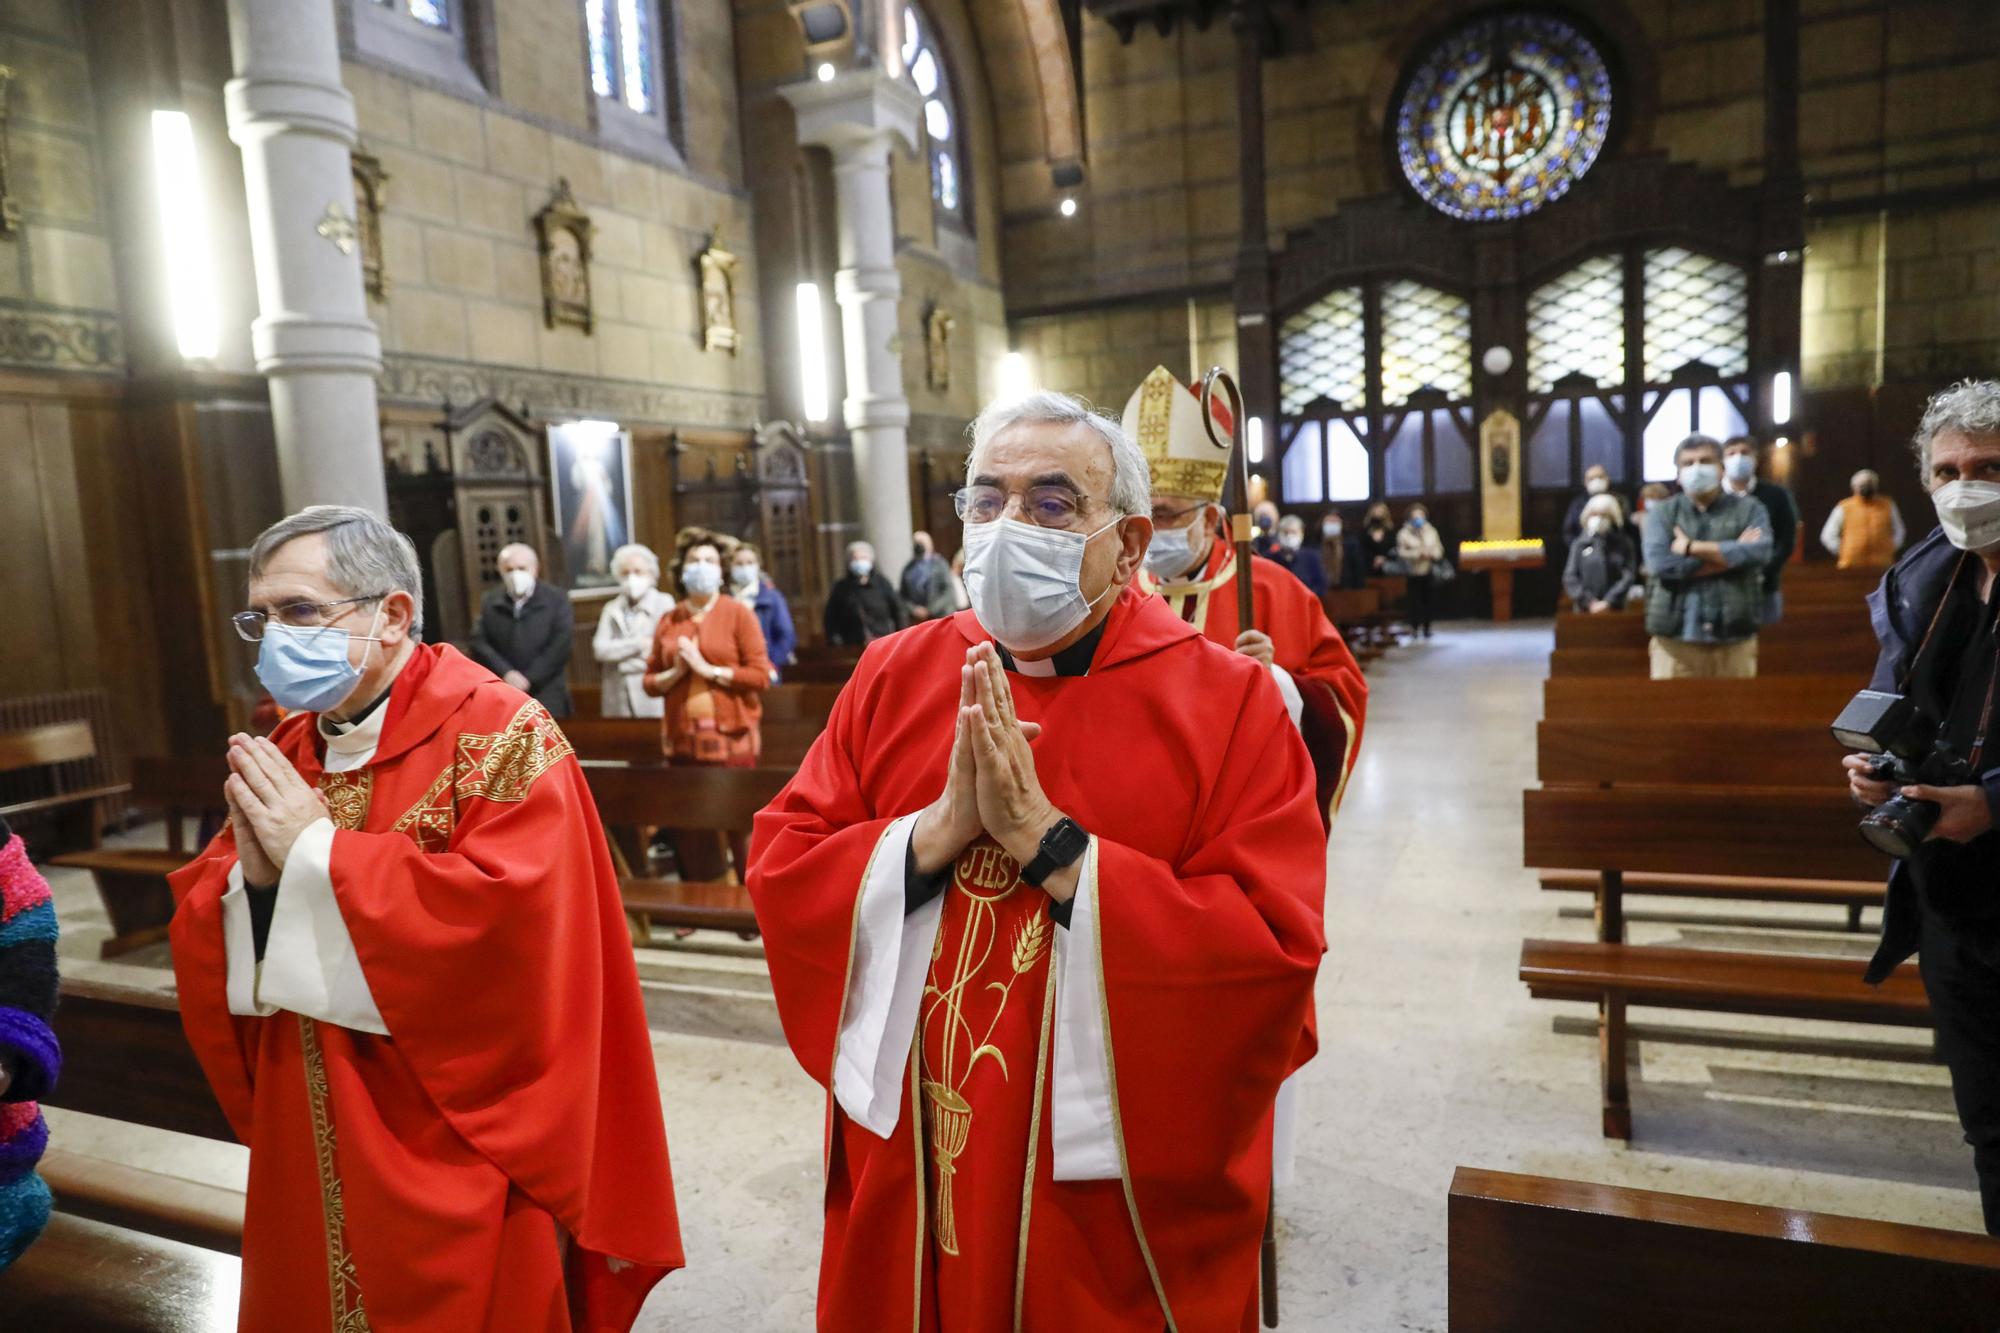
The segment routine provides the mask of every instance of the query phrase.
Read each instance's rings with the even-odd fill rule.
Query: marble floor
[[[1283,1328],[1299,1333],[1445,1329],[1447,1188],[1455,1165],[1466,1164],[1973,1230],[1980,1212],[1942,1069],[1928,1062],[1927,1037],[1882,1029],[1634,1011],[1641,1040],[1632,1083],[1638,1133],[1628,1146],[1599,1137],[1595,1049],[1587,1006],[1530,1002],[1514,973],[1523,936],[1590,937],[1585,899],[1541,893],[1520,862],[1520,791],[1534,781],[1534,730],[1550,637],[1546,626],[1445,626],[1434,641],[1399,648],[1373,668],[1368,734],[1329,855],[1329,952],[1317,987],[1323,1051],[1306,1072],[1298,1180],[1280,1199]],[[817,1246],[822,1098],[784,1049],[755,948],[729,944],[642,950],[641,959],[690,1265],[658,1289],[640,1326],[658,1330],[794,1331],[810,1328]],[[1838,910],[1639,900],[1631,921],[1635,941],[1852,953],[1868,943],[1841,930]],[[240,1188],[243,1150],[52,1112],[57,1145]],[[55,881],[72,971],[160,978],[158,956],[115,966],[85,961],[103,928],[88,881],[63,873]]]

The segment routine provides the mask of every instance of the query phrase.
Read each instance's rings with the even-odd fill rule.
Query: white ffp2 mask
[[[1156,528],[1150,540],[1145,558],[1147,569],[1155,579],[1163,583],[1176,583],[1188,571],[1197,557],[1203,553],[1206,528],[1198,521],[1180,529]]]
[[[1965,551],[1982,552],[2000,544],[2000,483],[1960,480],[1941,485],[1932,495],[1940,526],[1953,546]]]
[[[1095,598],[1086,598],[1079,583],[1085,549],[1090,540],[1116,526],[1116,519],[1088,535],[1047,528],[1009,519],[965,526],[963,580],[976,618],[1001,644],[1014,651],[1034,652],[1057,642],[1083,623],[1095,603],[1117,587],[1114,582]]]

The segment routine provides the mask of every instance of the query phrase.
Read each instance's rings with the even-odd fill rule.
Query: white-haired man
[[[248,609],[232,618],[241,637],[258,644],[257,677],[290,715],[269,737],[229,739],[228,828],[171,880],[177,906],[170,931],[183,1025],[231,1125],[250,1150],[239,1325],[246,1329],[548,1329],[629,1327],[650,1286],[682,1261],[654,1064],[614,871],[580,766],[545,708],[449,648],[423,644],[420,570],[410,541],[367,510],[317,505],[268,528],[249,553]]]
[[[757,822],[750,880],[782,1019],[795,1055],[832,1096],[819,1326],[826,1331],[1252,1327],[1278,1084],[1313,1053],[1307,1016],[1322,946],[1323,842],[1310,759],[1268,670],[1218,646],[1133,585],[1151,534],[1146,461],[1120,427],[1062,394],[1038,393],[990,407],[975,424],[966,487],[957,494],[971,608],[871,645],[795,779]]]
[[[1851,494],[1835,505],[1820,533],[1821,544],[1837,561],[1838,568],[1885,569],[1892,565],[1907,541],[1907,531],[1898,507],[1892,499],[1880,493],[1880,477],[1873,469],[1860,469],[1850,479]]]
[[[1876,755],[1852,754],[1843,761],[1854,797],[1872,810],[1900,795],[1904,807],[1919,801],[1932,823],[1904,825],[1917,842],[1913,855],[1890,864],[1881,940],[1866,979],[1877,983],[1915,952],[1936,1026],[1937,1049],[1950,1070],[1956,1107],[1974,1158],[1987,1231],[2000,1235],[2000,894],[2000,760],[1995,759],[1992,705],[2000,642],[1995,630],[1996,582],[2000,582],[2000,382],[1967,380],[1932,397],[1912,441],[1939,525],[1889,569],[1868,603],[1881,648],[1870,689],[1904,696],[1935,731],[1914,785],[1875,770]]]
[[[569,717],[573,708],[566,677],[574,646],[574,612],[566,592],[539,579],[539,555],[528,545],[516,543],[504,547],[495,559],[501,585],[485,594],[470,646],[471,657],[513,687],[533,697],[558,718]]]

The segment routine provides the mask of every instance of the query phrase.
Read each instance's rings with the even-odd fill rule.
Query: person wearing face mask
[[[733,554],[735,541],[703,529],[683,529],[676,541],[681,595],[673,609],[660,621],[642,681],[646,692],[663,699],[662,747],[671,762],[733,767],[753,767],[761,747],[761,694],[771,684],[771,661],[754,609],[723,593],[725,549]]]
[[[1789,488],[1758,477],[1758,442],[1753,436],[1735,435],[1723,443],[1723,487],[1730,495],[1747,496],[1762,502],[1770,521],[1771,553],[1763,573],[1763,600],[1759,624],[1767,626],[1779,622],[1783,611],[1782,578],[1784,567],[1796,550],[1799,513]]]
[[[1377,501],[1366,510],[1360,542],[1367,569],[1367,577],[1391,577],[1390,562],[1397,558],[1396,540],[1397,534],[1389,506],[1384,502]]]
[[[1358,588],[1365,585],[1367,565],[1358,537],[1346,532],[1344,520],[1337,510],[1328,509],[1321,518],[1319,554],[1329,588]]]
[[[1573,497],[1566,511],[1561,534],[1566,548],[1574,545],[1583,532],[1583,513],[1586,505],[1599,496],[1609,495],[1623,506],[1623,500],[1612,490],[1609,472],[1603,465],[1593,463],[1584,469],[1584,490]]]
[[[1821,545],[1836,558],[1838,568],[1889,568],[1907,541],[1907,531],[1898,507],[1892,499],[1880,493],[1879,475],[1871,469],[1862,469],[1851,476],[1851,494],[1833,508],[1820,534]]]
[[[768,658],[773,666],[770,675],[773,685],[780,682],[783,668],[795,662],[797,635],[786,597],[763,571],[760,550],[744,541],[737,546],[730,560],[730,593],[737,601],[754,612],[764,635]]]
[[[1731,494],[1723,486],[1721,445],[1711,437],[1694,433],[1680,442],[1674,454],[1681,492],[1651,505],[1646,513],[1642,544],[1647,575],[1646,624],[1650,639],[1650,675],[1655,679],[1686,677],[1755,677],[1758,629],[1764,605],[1764,572],[1771,552],[1770,521],[1762,503],[1751,496]]]
[[[1405,524],[1396,534],[1397,556],[1406,572],[1408,614],[1413,630],[1425,639],[1432,638],[1438,568],[1447,556],[1441,535],[1430,522],[1426,506],[1414,503],[1408,510]]]
[[[764,936],[775,998],[795,1056],[827,1090],[830,1154],[817,1326],[852,1333],[905,1324],[954,1333],[995,1329],[1239,1328],[1257,1300],[1257,1257],[1267,1210],[1273,1106],[1279,1082],[1314,1053],[1310,997],[1323,946],[1324,843],[1311,760],[1268,669],[1209,641],[1161,599],[1135,587],[1150,539],[1148,457],[1122,428],[1069,396],[1039,391],[990,405],[974,424],[966,487],[958,493],[971,611],[929,620],[867,649],[795,779],[758,818],[749,888]]]
[[[660,699],[646,693],[641,682],[660,618],[673,609],[674,598],[658,589],[659,563],[656,554],[643,545],[627,544],[612,554],[611,567],[621,592],[605,603],[593,641],[593,654],[601,666],[600,710],[603,716],[657,718],[663,714]]]
[[[503,548],[495,561],[501,584],[485,595],[469,649],[472,658],[517,689],[532,696],[556,718],[568,717],[573,709],[566,676],[574,646],[574,613],[569,598],[561,589],[539,580],[539,559],[532,547],[516,543]]]
[[[951,614],[957,609],[951,585],[949,564],[937,551],[930,534],[920,531],[913,534],[913,558],[905,568],[899,583],[900,595],[913,621],[920,621],[934,616]]]
[[[1625,532],[1622,512],[1617,498],[1607,493],[1592,497],[1583,514],[1583,529],[1577,541],[1570,547],[1563,577],[1563,587],[1576,610],[1599,614],[1622,609],[1637,577],[1637,558],[1630,536]]]
[[[1996,631],[1996,575],[2000,573],[2000,382],[1967,380],[1941,391],[1929,401],[1912,442],[1940,524],[1891,567],[1867,601],[1881,649],[1869,689],[1903,694],[1938,724],[1937,746],[1961,759],[1971,779],[1963,785],[1904,787],[1901,794],[1939,806],[1936,826],[1911,859],[1890,864],[1880,943],[1865,978],[1874,984],[1915,953],[1928,997],[1939,1053],[1950,1072],[1956,1108],[1973,1157],[1987,1232],[2000,1236],[2000,892],[2000,819],[2000,762],[1995,759],[1991,702],[2000,644]],[[1853,754],[1842,760],[1851,791],[1859,803],[1873,809],[1898,791],[1873,776],[1872,756]]]
[[[1324,597],[1328,581],[1317,546],[1306,546],[1304,520],[1296,515],[1289,515],[1279,520],[1277,548],[1269,559],[1288,570],[1318,598]]]
[[[888,579],[876,572],[874,547],[866,541],[855,541],[847,547],[848,572],[831,587],[822,620],[827,643],[859,647],[908,626],[909,611]]]
[[[449,647],[421,643],[423,582],[412,542],[366,509],[315,505],[273,525],[250,547],[246,610],[232,619],[239,635],[257,646],[256,676],[290,715],[266,738],[228,739],[227,826],[190,864],[172,875],[171,948],[181,1022],[221,1107],[250,1156],[239,1322],[244,1329],[432,1327],[473,1330],[521,1327],[520,1311],[596,1310],[600,1328],[629,1328],[651,1286],[683,1262],[655,1066],[616,877],[581,765],[547,708]]]
[[[1251,542],[1253,554],[1271,559],[1281,548],[1277,533],[1280,517],[1276,504],[1267,500],[1254,505],[1252,513],[1254,534]]]

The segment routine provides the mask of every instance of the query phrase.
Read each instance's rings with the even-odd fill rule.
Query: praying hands
[[[223,790],[245,880],[260,887],[273,887],[281,876],[290,851],[301,831],[329,813],[323,795],[301,777],[289,759],[268,739],[240,734],[230,737],[228,758],[232,771]]]

